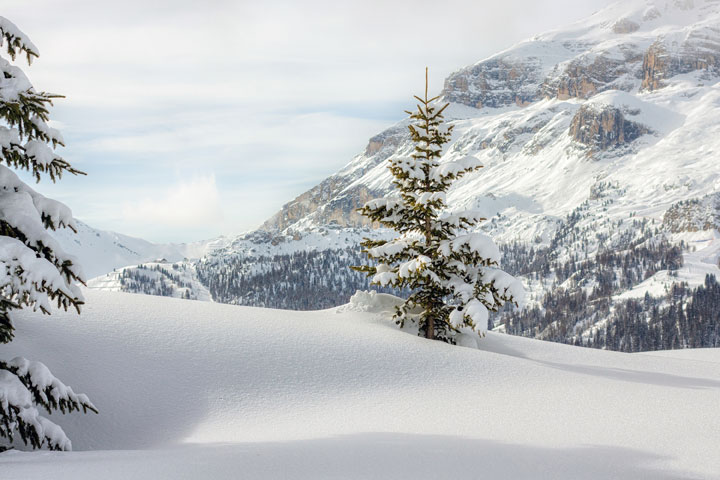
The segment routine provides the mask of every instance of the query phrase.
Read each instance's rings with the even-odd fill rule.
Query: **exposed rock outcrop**
[[[704,230],[720,229],[720,194],[719,194],[679,202],[672,205],[665,213],[663,217],[663,225],[673,233],[686,232],[694,232]]]
[[[619,109],[610,105],[597,105],[591,104],[582,106],[576,113],[571,122],[569,134],[575,141],[589,147],[589,154],[608,150],[631,142],[649,131],[645,126],[626,120]]]
[[[265,222],[259,229],[269,232],[281,232],[292,226],[301,219],[312,217],[312,220],[325,225],[334,224],[342,227],[367,225],[369,222],[355,211],[371,199],[382,196],[384,192],[373,191],[364,186],[348,188],[353,182],[378,165],[386,161],[409,137],[407,126],[401,123],[371,138],[363,155],[359,155],[346,168],[284,205],[282,209]]]
[[[261,230],[270,231],[279,231],[283,230],[294,223],[299,219],[315,211],[323,204],[338,194],[345,186],[347,179],[336,176],[331,176],[319,184],[283,206],[281,210],[268,220],[261,226]]]
[[[656,90],[665,86],[665,80],[677,75],[700,70],[716,75],[720,74],[720,43],[716,42],[720,35],[720,27],[715,32],[717,36],[708,35],[707,33],[695,32],[682,47],[681,49],[671,52],[663,43],[659,41],[650,46],[643,57],[642,78],[641,88],[650,91]]]
[[[443,92],[445,100],[478,108],[489,107],[493,108],[516,105],[524,106],[543,98],[557,98],[563,100],[571,98],[587,99],[598,93],[613,89],[631,92],[635,89],[654,90],[661,88],[666,80],[676,75],[702,70],[716,75],[720,74],[720,27],[710,22],[700,22],[682,32],[682,36],[668,34],[658,30],[656,41],[648,47],[648,39],[641,29],[636,17],[632,19],[624,17],[603,24],[603,28],[626,37],[610,43],[596,43],[592,40],[572,43],[551,37],[540,40],[535,49],[521,43],[512,54],[502,54],[453,73],[446,79]],[[548,58],[538,56],[538,52],[545,50],[552,52],[571,52],[571,56],[553,65],[547,62]],[[643,13],[643,22],[651,22],[663,16],[657,7],[651,5]],[[671,7],[682,11],[695,8],[691,2],[683,0]]]
[[[540,98],[540,85],[542,81],[542,72],[539,59],[535,58],[528,58],[522,61],[513,61],[501,58],[495,58],[480,63],[452,74],[446,79],[442,94],[446,101],[458,103],[477,108],[488,107],[499,107],[513,105],[525,105]]]
[[[408,136],[407,129],[400,127],[402,128],[389,129],[380,133],[380,134],[373,136],[369,141],[364,153],[368,157],[375,155],[385,149],[392,151]]]
[[[626,19],[620,19],[613,25],[612,29],[613,33],[620,34],[625,34],[634,32],[640,29],[640,25],[630,20]]]
[[[612,89],[627,91],[633,90],[635,83],[623,81],[623,75],[631,71],[635,63],[639,63],[641,57],[629,54],[623,59],[611,58],[604,56],[599,56],[589,63],[584,59],[578,59],[569,63],[561,73],[554,72],[543,83],[542,90],[545,98],[557,98],[561,100],[572,98],[581,98],[586,99],[600,92]]]
[[[280,232],[295,224],[300,219],[311,216],[314,222],[323,225],[336,225],[342,227],[369,225],[370,221],[355,211],[371,199],[382,196],[382,192],[373,192],[362,184],[342,192],[347,185],[347,178],[334,176],[327,179],[317,186],[284,205],[281,210],[263,224],[259,229],[271,232]]]
[[[657,7],[653,6],[646,9],[643,15],[643,21],[651,21],[659,18],[663,15],[662,14],[658,9]]]
[[[382,192],[375,192],[362,185],[358,185],[348,189],[343,195],[333,199],[318,209],[314,216],[313,220],[322,225],[335,225],[341,227],[358,227],[372,224],[367,217],[360,215],[357,210],[370,200],[383,196]]]
[[[670,77],[671,67],[670,55],[666,51],[663,45],[659,43],[654,43],[645,54],[643,60],[643,70],[642,89],[651,90],[659,89],[663,86],[662,79]]]

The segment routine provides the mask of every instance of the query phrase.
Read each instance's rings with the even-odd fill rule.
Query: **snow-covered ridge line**
[[[187,261],[172,262],[166,261],[156,261],[154,262],[147,262],[132,266],[126,266],[89,280],[87,284],[88,289],[97,290],[136,293],[151,295],[171,297],[193,300],[212,301],[212,297],[209,291],[202,285],[198,278],[195,263]]]
[[[60,229],[49,233],[60,245],[65,252],[72,254],[83,269],[88,280],[119,268],[163,259],[172,262],[176,262],[185,259],[198,259],[217,249],[225,247],[232,239],[224,237],[186,244],[157,244],[141,239],[117,233],[95,229],[83,222],[76,220],[77,233],[64,229]]]

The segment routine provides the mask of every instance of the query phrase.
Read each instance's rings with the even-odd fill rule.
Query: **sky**
[[[66,146],[58,152],[88,176],[67,176],[54,185],[46,179],[33,188],[68,205],[77,218],[98,229],[115,231],[157,242],[187,242],[240,233],[256,228],[285,204],[341,168],[364,149],[370,137],[404,118],[404,110],[413,107],[412,95],[423,90],[425,66],[430,68],[430,92],[439,93],[447,74],[474,63],[531,36],[585,17],[612,2],[608,0],[398,1],[159,0],[0,0],[1,13],[29,36],[41,52],[31,67],[19,62],[37,90],[63,94],[51,112],[51,119],[64,135]]]

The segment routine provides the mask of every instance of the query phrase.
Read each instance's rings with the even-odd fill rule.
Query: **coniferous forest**
[[[302,251],[284,255],[252,257],[233,257],[221,263],[200,262],[197,266],[198,278],[210,291],[215,300],[222,303],[294,310],[311,310],[329,308],[347,303],[352,295],[358,290],[366,290],[370,288],[369,281],[364,274],[349,270],[349,265],[358,265],[365,262],[364,255],[356,248],[347,248],[342,250]]]
[[[684,243],[672,244],[646,221],[634,221],[632,235],[624,235],[594,255],[588,256],[580,249],[560,260],[557,253],[562,245],[584,238],[575,226],[583,216],[582,209],[569,215],[560,225],[549,246],[536,248],[517,243],[501,245],[502,265],[507,272],[521,278],[532,289],[539,286],[544,293],[533,306],[522,309],[508,307],[490,316],[489,328],[499,328],[510,334],[582,346],[630,352],[720,345],[720,285],[714,276],[706,277],[704,285],[692,288],[678,280],[660,297],[618,298],[618,294],[628,290],[660,271],[667,271],[671,278],[683,264],[682,252],[689,247]],[[311,310],[329,308],[347,303],[355,291],[371,289],[406,296],[391,288],[371,286],[366,276],[348,268],[366,261],[358,249],[350,248],[315,251],[302,251],[285,255],[250,257],[241,256],[227,257],[215,262],[197,263],[198,278],[208,289],[215,300],[224,303],[296,310]]]

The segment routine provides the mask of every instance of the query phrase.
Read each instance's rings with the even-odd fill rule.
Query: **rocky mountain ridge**
[[[451,146],[451,153],[461,150],[472,155],[487,149],[486,156],[491,157],[493,150],[509,156],[519,146],[527,156],[536,156],[546,147],[568,135],[573,140],[567,147],[590,155],[620,149],[649,134],[655,137],[646,139],[646,143],[655,143],[678,125],[667,125],[685,114],[666,107],[674,95],[653,95],[664,90],[682,88],[680,95],[715,94],[713,88],[701,89],[717,83],[720,56],[720,20],[718,1],[637,1],[617,3],[568,28],[537,36],[476,64],[453,73],[445,81],[441,99],[452,103],[451,113],[458,133],[466,123],[474,125]],[[354,210],[368,199],[386,194],[389,188],[388,175],[383,175],[385,162],[390,156],[408,154],[410,146],[405,121],[396,125],[370,139],[366,150],[339,172],[288,204],[261,228],[267,231],[299,230],[330,224],[353,227],[365,224]],[[477,124],[493,122],[492,128],[483,129]],[[653,126],[658,120],[666,125]]]

